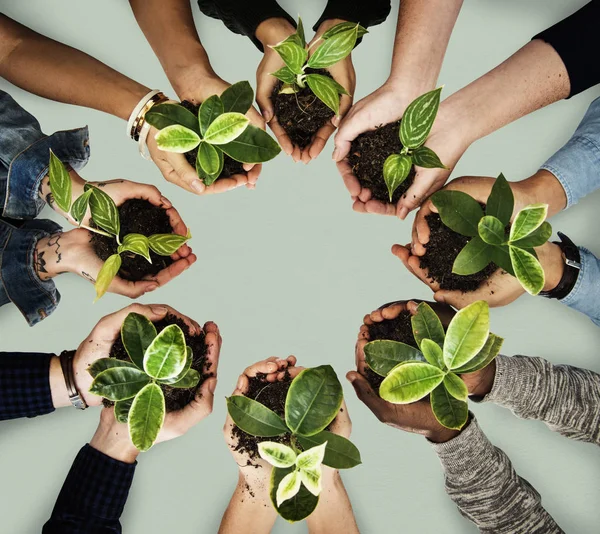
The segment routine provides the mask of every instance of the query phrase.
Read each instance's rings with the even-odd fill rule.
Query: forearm
[[[126,119],[139,101],[150,89],[121,74],[85,53],[36,33],[4,15],[0,15],[0,75],[12,83],[28,91],[43,97],[71,104],[92,108]]]
[[[509,534],[525,532],[532,534],[558,534],[563,532],[543,507],[538,493],[527,481],[518,476],[505,453],[491,444],[478,425],[474,417],[459,436],[445,443],[432,445],[444,468],[446,491],[458,508],[461,514],[476,524],[482,534]]]
[[[508,408],[520,418],[538,420],[542,421],[554,431],[574,440],[594,443],[600,446],[600,375],[588,370],[565,365],[554,365],[544,359],[524,356],[499,356],[496,361],[496,371],[493,386],[489,394],[483,399],[487,402],[492,402]]]
[[[363,0],[328,0],[327,4],[323,13],[313,27],[313,31],[317,31],[322,23],[328,20],[337,19],[358,23],[365,27],[370,27],[384,22],[388,15],[391,9],[391,4],[390,0],[370,0],[368,3]]]

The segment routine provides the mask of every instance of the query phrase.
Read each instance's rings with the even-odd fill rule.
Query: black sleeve
[[[390,0],[328,0],[327,5],[323,13],[313,28],[315,32],[321,23],[327,20],[336,18],[358,23],[365,28],[379,24],[385,21],[391,10],[391,4]]]
[[[582,8],[565,19],[537,35],[532,39],[540,39],[551,45],[561,57],[569,75],[571,91],[568,98],[580,93],[600,82],[600,63],[597,59],[596,54],[599,48],[600,40],[600,31],[598,27],[600,20],[600,0],[593,0]]]

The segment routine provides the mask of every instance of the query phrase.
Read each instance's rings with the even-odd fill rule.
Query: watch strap
[[[86,409],[88,407],[85,401],[76,388],[73,369],[73,362],[76,352],[74,349],[69,351],[63,351],[59,357],[67,391],[71,404],[76,408],[82,410]]]
[[[563,259],[565,263],[562,278],[556,287],[549,291],[540,292],[540,296],[553,299],[563,299],[571,292],[578,278],[581,268],[581,256],[578,248],[569,237],[558,231],[560,242],[553,242],[561,248]]]

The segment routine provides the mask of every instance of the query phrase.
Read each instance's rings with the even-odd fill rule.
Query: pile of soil
[[[240,174],[247,174],[243,167],[243,163],[237,161],[233,159],[226,154],[224,154],[224,166],[219,178],[227,178],[233,175]],[[196,163],[198,148],[196,148],[184,154],[187,160],[194,169],[196,168]],[[180,104],[193,113],[197,117],[200,106],[196,105],[189,101],[184,100]]]
[[[407,311],[402,311],[397,318],[376,322],[369,326],[369,341],[380,340],[390,340],[404,343],[417,348],[417,344],[412,331],[411,317],[411,313]],[[367,367],[365,375],[367,379],[377,393],[384,378]]]
[[[383,165],[388,156],[392,154],[399,154],[403,147],[399,137],[400,121],[393,123],[381,126],[374,130],[366,132],[360,135],[352,142],[348,159],[354,173],[363,188],[369,189],[372,193],[371,198],[389,204],[389,193],[383,177]],[[414,166],[405,181],[395,190],[391,202],[396,205],[412,184],[415,176]]]
[[[125,235],[132,233],[138,233],[148,237],[154,234],[169,234],[173,232],[166,210],[141,199],[129,199],[118,208],[121,228],[120,235],[121,242]],[[138,281],[147,276],[153,276],[173,263],[171,257],[159,255],[150,250],[151,263],[139,255],[125,252],[121,254],[122,264],[118,272],[120,278],[130,281]],[[118,245],[115,238],[92,233],[91,244],[97,256],[104,261],[110,256],[117,253]],[[93,220],[91,226],[94,227]]]
[[[279,122],[290,138],[293,144],[303,149],[310,144],[315,133],[334,116],[334,112],[319,99],[314,94],[307,85],[295,94],[279,94],[284,82],[279,81],[274,87],[271,97],[273,103],[274,113]],[[328,71],[320,69],[306,69],[307,74],[316,73],[332,78]]]
[[[420,258],[420,268],[428,270],[429,278],[437,282],[443,290],[459,290],[464,293],[474,291],[499,268],[493,262],[480,272],[465,276],[452,273],[452,267],[457,256],[471,238],[462,235],[446,227],[438,214],[433,213],[425,217],[430,229],[430,239],[426,246],[426,254]]]
[[[166,411],[170,412],[182,409],[192,401],[202,382],[214,374],[208,369],[204,369],[204,365],[206,353],[205,337],[204,332],[194,336],[190,336],[187,324],[179,317],[169,313],[164,318],[154,323],[158,334],[166,327],[173,324],[178,325],[184,333],[186,344],[193,350],[193,360],[191,368],[199,372],[201,376],[200,381],[196,387],[189,389],[175,388],[165,385],[160,385],[165,397]],[[123,343],[120,335],[112,346],[109,357],[116,358],[122,360],[130,360]],[[103,403],[106,406],[114,405],[111,401],[104,399]]]

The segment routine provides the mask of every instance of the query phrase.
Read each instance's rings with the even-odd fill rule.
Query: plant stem
[[[83,228],[93,233],[94,233],[108,237],[113,237],[111,234],[106,232],[102,230],[92,228],[86,225],[81,224],[79,228]],[[117,240],[118,242],[118,237]]]

